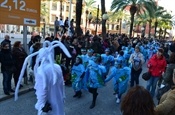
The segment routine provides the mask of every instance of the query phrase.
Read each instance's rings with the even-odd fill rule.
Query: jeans
[[[10,92],[11,88],[11,85],[12,73],[6,72],[8,71],[4,71],[2,72],[3,76],[3,89],[5,93]]]
[[[155,77],[151,76],[151,77],[147,82],[147,84],[146,89],[151,93],[152,97],[154,97],[156,88],[157,82],[159,79],[159,77]]]
[[[139,77],[142,71],[142,68],[140,68],[140,69],[136,71],[136,69],[135,71],[133,67],[131,70],[131,85],[129,86],[133,87],[134,86],[134,82],[137,84],[135,85],[139,85]]]

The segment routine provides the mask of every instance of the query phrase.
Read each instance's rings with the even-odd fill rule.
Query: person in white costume
[[[18,92],[21,80],[24,73],[25,67],[26,69],[28,59],[29,59],[33,56],[37,55],[36,62],[35,67],[34,65],[35,84],[34,88],[36,89],[37,102],[35,105],[35,107],[38,111],[38,115],[44,115],[42,114],[53,115],[64,115],[64,100],[65,96],[64,87],[64,82],[61,67],[55,63],[54,58],[54,48],[59,46],[65,53],[68,57],[71,57],[68,51],[64,45],[60,42],[59,41],[55,41],[51,43],[49,41],[45,41],[43,44],[43,48],[42,48],[37,52],[30,55],[26,58],[22,68],[18,83],[15,92],[15,100],[19,99],[18,98]]]

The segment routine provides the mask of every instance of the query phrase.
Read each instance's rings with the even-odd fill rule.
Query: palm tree
[[[164,37],[163,35],[164,39],[167,33],[167,29],[172,29],[172,28],[174,24],[172,20],[173,16],[172,17],[170,13],[167,13],[165,14],[160,18],[162,19],[158,21],[158,24],[160,28],[161,31],[162,29],[162,35],[164,33]],[[159,38],[160,40],[161,33],[159,30]],[[164,31],[163,30],[164,28]]]
[[[146,11],[148,11],[150,15],[152,15],[152,11],[154,10],[153,8],[155,5],[154,1],[152,0],[147,1],[149,0],[113,0],[111,7],[111,10],[114,10],[114,12],[118,12],[119,10],[123,10],[127,7],[129,7],[129,9],[131,17],[130,30],[129,34],[129,38],[131,38],[132,34],[133,27],[134,17],[136,13],[142,13]]]
[[[76,25],[75,34],[76,32],[77,36],[81,36],[82,34],[82,30],[80,26],[81,25],[81,21],[82,9],[82,0],[76,0]]]
[[[106,39],[106,19],[105,21],[102,17],[102,38],[105,39]],[[102,15],[106,13],[105,4],[105,0],[101,0],[101,9]]]
[[[118,21],[119,19],[119,34],[121,34],[122,26],[122,21],[123,19],[127,20],[128,16],[124,11],[119,10],[116,14],[116,12],[113,13],[113,17],[114,15]]]
[[[154,7],[154,10],[153,15],[154,13],[153,17],[151,17],[154,23],[154,37],[156,37],[156,34],[157,30],[156,32],[158,24],[158,20],[162,17],[165,12],[166,14],[166,10],[164,10],[164,7],[159,6],[155,6],[157,7]]]
[[[94,9],[96,1],[94,0],[85,0],[85,7],[90,11]]]

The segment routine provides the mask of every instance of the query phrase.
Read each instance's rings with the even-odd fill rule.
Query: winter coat
[[[168,64],[166,68],[166,70],[163,76],[163,78],[164,82],[169,84],[171,87],[173,84],[173,80],[172,79],[173,75],[173,71],[175,68],[175,64]]]
[[[147,66],[148,64],[149,70],[149,71],[153,77],[160,77],[165,70],[165,69],[167,65],[165,57],[158,58],[157,55],[158,54],[156,54],[152,56],[150,60],[149,59]]]
[[[2,73],[4,71],[8,71],[9,69],[10,68],[15,65],[15,61],[10,50],[5,51],[3,48],[0,53],[1,69]]]
[[[27,56],[27,54],[23,48],[19,49],[21,48],[13,48],[12,50],[12,54],[15,60],[15,66],[21,70],[22,66],[24,61]]]
[[[170,90],[167,92],[161,97],[159,105],[157,105],[155,109],[156,113],[156,115],[175,115],[175,90],[173,87],[172,90]]]

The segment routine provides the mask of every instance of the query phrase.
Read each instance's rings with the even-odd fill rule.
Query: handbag
[[[142,74],[142,78],[146,81],[148,81],[151,77],[151,73],[150,72],[146,72]]]

